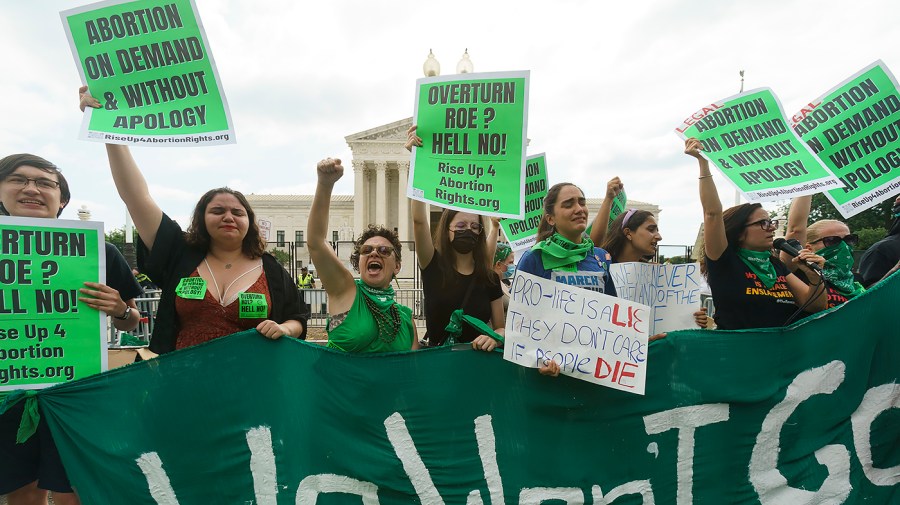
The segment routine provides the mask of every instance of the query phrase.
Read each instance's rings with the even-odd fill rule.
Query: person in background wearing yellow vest
[[[315,281],[313,275],[309,273],[308,269],[309,268],[305,266],[301,268],[301,272],[297,279],[297,285],[299,289],[315,289]]]

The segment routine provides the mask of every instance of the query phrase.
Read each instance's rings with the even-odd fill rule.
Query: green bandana
[[[584,259],[593,251],[594,245],[590,238],[584,235],[581,244],[577,244],[565,238],[558,233],[554,234],[532,247],[532,251],[540,251],[544,268],[548,270],[573,272],[577,271],[577,264]]]
[[[360,279],[354,280],[359,288],[358,291],[364,295],[364,301],[375,320],[378,330],[378,338],[385,342],[390,343],[396,338],[400,331],[401,324],[399,310],[394,299],[395,293],[393,288],[389,284],[385,289],[372,287],[366,284]]]
[[[502,343],[505,339],[481,320],[472,316],[465,315],[462,309],[457,309],[451,313],[450,321],[445,328],[448,336],[443,345],[448,346],[452,346],[456,344],[456,340],[462,335],[462,323],[467,323],[481,332],[481,334],[487,335]]]
[[[825,279],[834,289],[847,298],[852,298],[866,291],[860,284],[854,281],[854,277],[851,270],[854,262],[850,246],[845,242],[842,241],[835,245],[824,248],[816,252],[826,260],[823,272]]]
[[[770,252],[766,251],[753,251],[742,248],[738,248],[737,253],[741,260],[744,262],[763,284],[767,289],[771,289],[776,282],[777,276],[774,266],[770,260],[771,256]]]
[[[16,437],[16,442],[19,444],[26,442],[36,431],[40,418],[37,401],[37,390],[16,390],[6,396],[4,400],[0,403],[0,415],[2,415],[20,401],[25,401],[24,409]]]

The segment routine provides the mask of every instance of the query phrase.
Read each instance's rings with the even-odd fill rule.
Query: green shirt
[[[389,342],[390,337],[383,339],[378,336],[378,326],[375,318],[366,303],[358,280],[357,283],[357,292],[352,306],[346,314],[345,319],[332,329],[331,320],[332,316],[329,316],[329,322],[327,326],[328,340],[328,347],[351,353],[370,353],[408,351],[412,347],[413,332],[411,315],[413,311],[404,305],[395,304],[399,313],[400,326],[397,334],[392,336],[393,340]]]

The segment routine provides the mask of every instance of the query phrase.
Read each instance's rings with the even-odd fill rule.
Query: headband
[[[632,216],[636,213],[638,209],[633,208],[628,210],[623,219],[621,227],[623,231],[626,227],[627,223]]]

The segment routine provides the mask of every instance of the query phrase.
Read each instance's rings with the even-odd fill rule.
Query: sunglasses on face
[[[484,227],[480,223],[476,222],[467,223],[465,222],[458,222],[453,224],[450,228],[450,230],[455,231],[461,231],[467,229],[469,229],[475,233],[480,233]]]
[[[830,247],[838,244],[843,241],[849,245],[849,246],[854,247],[858,245],[859,239],[858,235],[854,233],[847,235],[843,237],[835,236],[826,236],[811,242],[811,243],[822,242],[825,247]]]
[[[362,245],[359,250],[361,256],[365,256],[371,254],[374,250],[379,256],[387,258],[391,256],[394,252],[393,247],[381,245],[382,246]]]
[[[779,220],[773,220],[768,218],[749,223],[744,225],[745,228],[750,227],[757,225],[763,230],[767,230],[774,229],[778,228]]]

